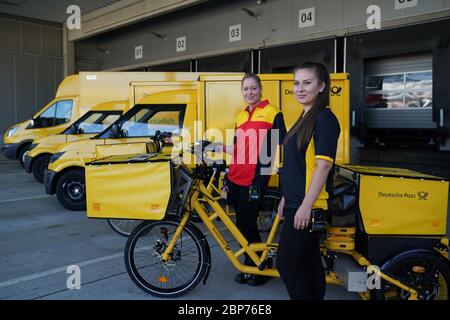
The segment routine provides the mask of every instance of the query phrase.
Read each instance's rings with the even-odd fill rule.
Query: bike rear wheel
[[[434,253],[422,252],[412,252],[398,256],[391,261],[383,271],[389,275],[399,280],[418,291],[418,300],[450,300],[450,289],[449,285],[450,279],[450,266],[449,262]],[[372,291],[371,299],[382,300],[406,300],[410,298],[410,294],[404,290],[381,280],[381,289]]]
[[[165,220],[157,221],[142,222],[132,233],[128,238],[125,250],[125,263],[128,274],[137,285],[146,292],[157,297],[172,298],[184,295],[196,287],[203,278],[210,262],[210,255],[204,235],[193,225],[187,224],[178,239],[168,261],[162,261],[162,254],[169,244],[179,224],[180,220],[174,217],[170,217]]]
[[[142,221],[140,220],[115,219],[107,219],[108,223],[113,230],[120,235],[126,237],[128,237],[132,232]]]

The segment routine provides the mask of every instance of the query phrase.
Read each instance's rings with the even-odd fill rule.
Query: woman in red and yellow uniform
[[[271,105],[268,100],[261,101],[262,87],[260,78],[255,74],[250,73],[244,76],[241,83],[241,89],[243,97],[248,106],[237,115],[233,146],[224,146],[224,151],[233,155],[228,175],[229,185],[228,201],[233,206],[236,213],[236,224],[238,228],[250,243],[261,242],[261,238],[258,231],[257,218],[259,214],[260,202],[265,192],[271,175],[276,148],[283,141],[286,131],[282,114],[279,109]],[[238,273],[235,278],[236,282],[254,285],[260,285],[266,282],[267,277]],[[251,259],[246,254],[244,265],[254,265]]]

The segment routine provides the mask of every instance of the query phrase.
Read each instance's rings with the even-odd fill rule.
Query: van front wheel
[[[69,210],[76,211],[81,211],[86,210],[85,178],[84,171],[81,169],[75,169],[65,172],[60,178],[57,183],[56,191],[57,197],[62,206]]]
[[[35,160],[33,164],[32,171],[33,175],[38,182],[43,183],[44,181],[44,172],[47,167],[49,163],[50,157],[50,155],[46,154],[41,156],[40,156]]]
[[[24,170],[25,168],[25,164],[24,160],[25,152],[29,150],[30,144],[26,144],[19,148],[18,155],[17,155],[19,164]]]

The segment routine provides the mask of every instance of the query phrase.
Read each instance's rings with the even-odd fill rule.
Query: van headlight
[[[49,163],[52,163],[59,159],[65,152],[58,152],[54,154],[50,157]]]
[[[6,135],[9,137],[9,136],[13,136],[19,128],[20,127],[16,126],[11,128],[7,131]]]

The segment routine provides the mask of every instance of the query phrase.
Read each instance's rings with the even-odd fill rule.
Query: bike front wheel
[[[162,255],[172,239],[179,224],[179,219],[170,217],[165,220],[144,222],[137,226],[128,239],[125,250],[125,263],[128,274],[137,285],[146,292],[157,297],[172,298],[184,295],[196,287],[205,275],[210,263],[210,251],[204,235],[193,225],[187,224],[182,231],[167,262],[162,260]]]

